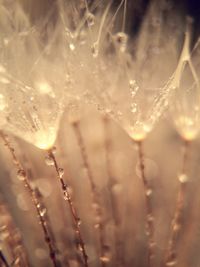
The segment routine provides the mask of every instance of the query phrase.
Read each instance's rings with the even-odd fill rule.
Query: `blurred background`
[[[69,185],[69,189],[81,220],[80,226],[89,258],[89,267],[102,266],[102,262],[109,267],[121,266],[126,267],[147,267],[146,257],[147,253],[147,238],[145,232],[145,209],[144,190],[139,168],[137,147],[124,130],[120,128],[118,124],[98,113],[95,108],[85,105],[84,114],[78,122],[79,129],[82,134],[88,160],[89,167],[99,192],[103,214],[102,219],[105,256],[103,260],[99,258],[98,219],[94,215],[95,204],[92,199],[90,186],[88,180],[88,171],[82,157],[80,145],[75,127],[69,122],[67,112],[62,117],[55,146],[58,163],[65,171],[63,178]],[[170,115],[166,112],[144,143],[146,174],[149,183],[153,189],[152,201],[155,225],[156,254],[154,266],[160,266],[165,253],[170,233],[171,221],[174,213],[179,183],[178,178],[182,162],[182,141],[175,129]],[[48,211],[44,214],[49,225],[51,234],[60,266],[76,267],[81,265],[81,260],[76,248],[78,244],[73,230],[72,221],[68,207],[63,200],[54,168],[45,163],[46,152],[39,149],[17,137],[10,135],[10,139],[21,162],[30,175],[33,187],[37,186],[41,194],[41,199]],[[48,254],[48,249],[44,240],[35,210],[22,182],[16,178],[16,170],[7,149],[1,141],[0,150],[0,189],[2,205],[6,205],[14,225],[19,230],[29,261],[29,266],[36,267],[50,267],[51,263]],[[199,137],[190,146],[187,168],[189,180],[185,203],[183,228],[178,243],[178,267],[198,267],[200,263],[199,251],[200,247],[200,163],[200,146]],[[185,16],[189,14],[194,20],[193,45],[197,41],[199,33],[200,13],[200,1],[167,1],[162,1],[165,5],[163,13],[164,20],[168,21],[172,18],[172,29],[176,29],[179,37],[176,49],[181,52],[185,30]],[[48,20],[52,25],[56,24],[58,11],[55,0],[19,0],[34,26],[40,23],[48,16]],[[134,41],[140,31],[142,23],[151,1],[131,1],[127,0],[127,8],[126,31],[131,39],[129,47],[134,55]],[[12,255],[8,253],[4,244],[4,232],[5,216],[0,214],[0,245],[10,264],[12,260]],[[113,1],[112,6],[113,11],[119,5],[121,1]],[[23,266],[18,263],[13,263],[8,266]],[[78,6],[85,1],[76,0]],[[102,1],[101,5],[105,7],[107,1]],[[120,13],[118,19],[120,25],[122,13]],[[93,2],[88,1],[88,6]],[[157,1],[158,6],[161,1]]]

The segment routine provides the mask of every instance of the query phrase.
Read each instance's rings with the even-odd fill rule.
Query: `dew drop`
[[[99,223],[95,224],[94,227],[95,229],[99,229],[100,225]]]
[[[115,39],[116,43],[119,48],[119,49],[121,52],[125,52],[127,44],[128,38],[127,34],[126,34],[123,32],[118,32],[115,37]]]
[[[134,113],[137,111],[137,104],[135,103],[131,103],[131,112]]]
[[[77,222],[78,226],[80,226],[82,222],[80,218],[77,218]]]
[[[93,43],[92,47],[91,45],[91,51],[94,58],[96,58],[98,55],[99,51],[98,47],[98,43],[94,42],[96,43]]]
[[[19,169],[17,173],[17,178],[22,181],[24,181],[26,177],[26,173],[23,169]]]
[[[129,83],[129,87],[132,99],[133,98],[134,98],[139,88],[139,87],[136,82],[135,80],[130,80]]]
[[[174,232],[178,232],[180,229],[180,224],[176,223],[173,225],[173,230]]]
[[[116,195],[121,193],[122,189],[122,185],[119,183],[117,183],[113,185],[111,191],[112,189],[112,193]]]
[[[88,12],[86,16],[87,23],[89,27],[93,26],[95,22],[95,16],[90,12]]]
[[[39,202],[37,205],[38,210],[39,209],[41,208],[41,204]]]
[[[50,166],[54,165],[54,162],[51,156],[46,156],[45,159],[45,163],[49,166]]]
[[[152,215],[148,215],[147,217],[147,221],[150,222],[154,221],[154,217]]]
[[[151,196],[152,194],[152,189],[147,189],[146,192],[146,196]]]
[[[18,265],[20,262],[20,258],[18,256],[17,259],[16,257],[12,263],[13,266]]]
[[[129,80],[129,85],[130,89],[134,89],[136,84],[136,81],[134,80]]]
[[[63,177],[64,173],[64,169],[63,168],[59,168],[58,170],[59,176],[61,179]]]
[[[64,197],[63,195],[64,199],[64,200],[69,201],[70,201],[70,197],[65,191],[64,193]]]
[[[75,45],[72,43],[70,43],[69,46],[70,50],[73,51],[75,50]]]
[[[99,209],[99,204],[95,202],[93,202],[92,205],[92,207],[95,211]]]
[[[43,217],[47,212],[46,208],[44,206],[40,211],[40,215]]]
[[[81,253],[83,250],[83,246],[82,248],[81,244],[78,244],[78,249]]]
[[[179,181],[182,183],[184,183],[188,182],[189,179],[187,175],[185,174],[181,174],[179,177]]]
[[[171,260],[173,261],[168,261],[166,264],[166,266],[174,266],[178,263],[177,262],[176,260]]]
[[[55,146],[54,145],[51,149],[51,152],[54,154],[56,154],[56,150],[57,150]]]
[[[106,263],[110,262],[110,258],[106,256],[101,256],[100,259],[102,262]]]

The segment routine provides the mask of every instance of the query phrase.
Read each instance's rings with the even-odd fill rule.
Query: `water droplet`
[[[154,219],[153,215],[148,215],[147,217],[147,221],[150,222],[154,221]]]
[[[78,226],[80,226],[82,222],[80,218],[77,218],[77,222]]]
[[[106,256],[101,256],[100,259],[102,262],[106,263],[110,262],[110,258]]]
[[[54,154],[56,154],[57,149],[54,145],[51,149],[51,152]]]
[[[100,227],[100,224],[98,223],[94,225],[94,228],[97,229]]]
[[[133,98],[134,98],[139,89],[139,87],[136,82],[135,80],[130,80],[129,83],[129,87],[132,99]]]
[[[91,51],[94,58],[96,58],[97,57],[99,52],[98,43],[94,42],[92,46],[91,47]]]
[[[8,38],[4,38],[3,41],[4,45],[7,46],[9,42],[9,39]]]
[[[40,215],[43,217],[47,212],[47,210],[44,206],[40,211]]]
[[[136,84],[136,81],[134,80],[129,80],[129,85],[130,89],[134,89]]]
[[[63,195],[64,199],[64,200],[69,201],[70,199],[69,193],[68,195],[67,192],[64,192],[64,197]]]
[[[46,156],[45,159],[45,163],[49,166],[50,166],[54,165],[54,162],[51,156]]]
[[[116,45],[120,48],[118,49],[122,52],[125,52],[127,46],[128,36],[126,33],[122,32],[118,32],[115,37],[115,39]]]
[[[96,224],[100,225],[100,224],[102,221],[102,219],[100,215],[96,216],[95,215],[94,221],[95,219],[95,226]],[[98,226],[98,227],[99,227],[100,226]]]
[[[50,94],[52,92],[52,88],[49,83],[48,83],[44,81],[42,82],[37,82],[35,86],[36,88],[39,92],[39,93],[44,94]]]
[[[146,196],[151,196],[152,194],[152,189],[147,189],[146,192]]]
[[[20,258],[18,256],[17,259],[16,257],[12,263],[13,266],[18,265],[20,262]]]
[[[82,252],[83,250],[83,248],[81,244],[79,242],[78,246],[78,250]]]
[[[95,211],[99,209],[99,204],[95,202],[93,202],[92,205],[92,207]]]
[[[63,177],[64,173],[64,169],[63,168],[59,168],[58,170],[59,176],[61,179]]]
[[[90,12],[89,11],[86,15],[86,17],[87,23],[89,27],[93,26],[95,22],[95,16]]]
[[[134,113],[137,111],[137,104],[135,103],[131,103],[131,112]]]
[[[39,203],[36,205],[39,210],[41,208],[41,204]]]
[[[112,193],[118,195],[116,194],[120,194],[122,190],[122,185],[119,183],[117,183],[113,185],[112,188]]]
[[[69,46],[70,50],[73,51],[75,50],[75,45],[72,43],[70,43]]]
[[[177,262],[176,260],[170,260],[172,261],[168,261],[166,264],[166,266],[174,266],[178,263]]]
[[[26,176],[26,172],[22,169],[19,169],[17,173],[17,178],[22,181],[25,180]]]
[[[179,180],[181,183],[185,183],[188,182],[189,179],[187,175],[186,174],[182,174],[180,175],[179,176]]]
[[[174,232],[178,232],[179,231],[181,227],[180,224],[176,223],[173,225],[173,230]]]

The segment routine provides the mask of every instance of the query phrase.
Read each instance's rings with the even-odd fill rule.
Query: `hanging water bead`
[[[69,46],[70,50],[73,51],[75,50],[75,45],[72,43],[70,43]]]
[[[44,217],[47,212],[47,209],[44,207],[43,206],[40,210],[40,216]]]
[[[179,177],[179,179],[180,183],[184,183],[188,182],[189,179],[187,175],[185,174],[181,174]]]
[[[174,266],[178,263],[177,262],[176,260],[173,260],[168,262],[167,261],[166,266],[170,267],[173,266]]]
[[[45,157],[45,163],[49,166],[53,166],[54,164],[54,162],[51,156],[49,156],[49,155]]]
[[[57,149],[54,145],[51,149],[51,152],[54,154],[56,154]]]
[[[59,176],[61,179],[63,177],[64,173],[64,169],[63,168],[59,168],[58,170]]]
[[[122,189],[122,184],[118,183],[116,183],[112,186],[111,190],[113,194],[117,195],[121,193]]]
[[[77,218],[77,222],[78,226],[80,226],[82,222],[80,218]]]
[[[137,104],[135,103],[131,103],[131,112],[134,113],[137,111]]]
[[[91,51],[94,58],[96,58],[97,57],[99,53],[99,49],[98,44],[97,42],[94,42],[91,47]]]
[[[101,256],[100,259],[103,263],[107,263],[110,262],[110,258],[106,256]]]
[[[18,170],[17,174],[17,178],[22,181],[25,180],[26,176],[26,172],[22,169],[21,169],[19,170]]]
[[[125,52],[127,47],[128,35],[126,33],[122,32],[118,32],[115,36],[115,42],[116,44],[119,48],[120,52]]]
[[[151,190],[153,189],[148,188],[146,191],[146,196],[150,197],[151,196],[153,191]]]
[[[86,20],[89,27],[93,26],[95,22],[95,17],[91,12],[87,12],[86,16]]]
[[[133,98],[134,98],[139,89],[139,87],[136,82],[135,80],[129,80],[129,87],[132,99]]]

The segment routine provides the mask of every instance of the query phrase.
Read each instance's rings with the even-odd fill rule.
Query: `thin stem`
[[[123,266],[124,264],[124,255],[122,251],[122,242],[120,234],[121,220],[120,216],[119,215],[119,209],[116,203],[116,197],[113,193],[113,187],[116,183],[116,180],[114,176],[113,171],[111,160],[111,140],[109,137],[109,120],[107,116],[104,116],[104,120],[105,138],[105,147],[106,165],[108,177],[108,185],[109,193],[111,204],[113,216],[113,218],[115,226],[115,233],[114,231],[115,239],[115,246],[116,262],[116,266]]]
[[[145,171],[144,155],[143,150],[143,141],[138,141],[137,143],[138,147],[139,165],[141,173],[141,177],[143,182],[145,196],[146,214],[146,225],[148,241],[148,262],[147,266],[150,267],[152,266],[152,261],[155,255],[155,250],[154,252],[155,245],[154,234],[155,230],[154,221],[153,210],[151,200],[152,190],[146,178]]]
[[[3,264],[5,267],[10,267],[2,251],[0,249],[0,260]],[[0,264],[0,266],[1,266],[1,265]]]
[[[1,234],[5,235],[5,239],[4,237],[3,240],[7,244],[10,254],[13,260],[18,262],[16,266],[25,267],[29,267],[30,265],[27,258],[27,254],[24,245],[22,241],[20,232],[19,231],[14,224],[11,215],[6,206],[1,200],[0,203],[0,212],[1,216],[6,218],[0,226],[1,230]]]
[[[101,205],[100,196],[100,195],[94,181],[94,178],[89,164],[87,152],[85,146],[83,137],[81,133],[80,126],[79,122],[77,121],[72,124],[72,125],[74,129],[78,143],[82,158],[84,167],[85,171],[86,170],[90,185],[92,193],[92,200],[95,205],[95,217],[96,215],[98,219],[99,218],[98,224],[96,226],[99,232],[100,253],[101,265],[103,267],[105,266],[104,257],[104,249],[105,245],[104,236],[104,226],[102,221],[103,213]]]
[[[37,196],[36,192],[32,187],[29,181],[29,178],[27,174],[22,165],[16,156],[14,148],[11,146],[10,141],[9,141],[7,136],[5,136],[1,131],[0,135],[5,144],[5,145],[8,149],[12,157],[13,162],[17,169],[18,176],[20,176],[20,179],[23,181],[24,185],[28,192],[31,198],[33,204],[35,208],[39,219],[39,223],[41,226],[43,233],[45,242],[47,245],[49,249],[49,256],[54,267],[58,267],[57,261],[56,259],[56,255],[49,231],[47,227],[47,223],[44,217],[44,209],[47,209],[40,202]]]
[[[48,154],[49,158],[53,161],[53,164],[55,168],[57,175],[57,177],[61,185],[61,188],[64,196],[64,200],[65,200],[68,202],[75,229],[75,232],[78,238],[79,242],[79,249],[82,254],[84,265],[86,267],[88,267],[88,257],[85,248],[85,243],[84,243],[80,228],[80,219],[77,212],[75,207],[72,201],[68,186],[64,181],[62,177],[64,173],[63,171],[64,170],[59,167],[56,159],[51,149],[49,151],[48,149]]]
[[[179,177],[180,184],[177,198],[176,207],[172,222],[171,231],[171,236],[169,240],[168,247],[165,260],[165,266],[176,266],[177,264],[177,254],[176,249],[181,229],[182,229],[183,223],[184,203],[186,195],[187,184],[187,180],[186,171],[188,157],[190,141],[184,140],[183,147],[182,165],[181,169],[181,173]]]
[[[127,0],[124,0],[124,8],[123,15],[122,28],[122,32],[126,31],[125,30],[126,22],[126,17],[127,13],[126,15],[127,11]]]

